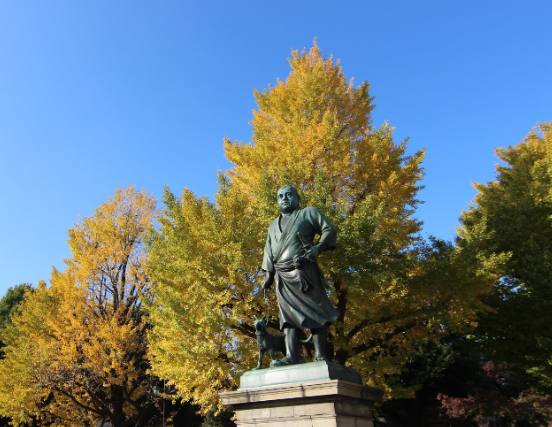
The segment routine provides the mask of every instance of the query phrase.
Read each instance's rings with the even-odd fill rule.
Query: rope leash
[[[267,313],[266,317],[268,322],[270,310],[269,299],[266,292],[266,289],[263,289],[264,295],[264,300],[267,306]]]

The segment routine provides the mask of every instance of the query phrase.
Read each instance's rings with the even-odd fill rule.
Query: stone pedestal
[[[356,370],[327,362],[314,362],[305,364],[247,372],[242,376],[240,387],[237,391],[221,393],[223,405],[232,405],[237,413],[237,426],[242,427],[251,427],[255,426],[276,427],[374,427],[371,409],[373,402],[382,400],[384,391],[362,385],[360,376]]]

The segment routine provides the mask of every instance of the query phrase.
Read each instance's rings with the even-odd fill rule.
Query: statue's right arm
[[[274,281],[274,272],[266,271],[265,272],[265,277],[262,284],[262,288],[265,289],[270,289]]]

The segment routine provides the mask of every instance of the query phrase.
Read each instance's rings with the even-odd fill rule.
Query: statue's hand
[[[319,248],[316,246],[311,246],[305,253],[304,257],[312,262],[314,262],[317,258],[319,254]]]
[[[274,273],[268,272],[268,270],[265,274],[265,277],[262,283],[262,288],[265,289],[270,289],[274,281]]]

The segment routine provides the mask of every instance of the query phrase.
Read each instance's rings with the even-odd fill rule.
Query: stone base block
[[[362,384],[362,379],[360,374],[355,369],[327,361],[314,362],[287,366],[275,368],[254,370],[245,372],[240,379],[240,389],[247,389],[277,385],[317,381],[338,379],[353,383]]]
[[[375,401],[381,401],[384,391],[339,379],[327,379],[300,383],[292,383],[250,388],[241,388],[237,391],[221,393],[222,405],[233,406],[237,415],[237,426],[242,427],[252,427],[256,426],[273,427],[373,427],[373,420],[371,408]]]

